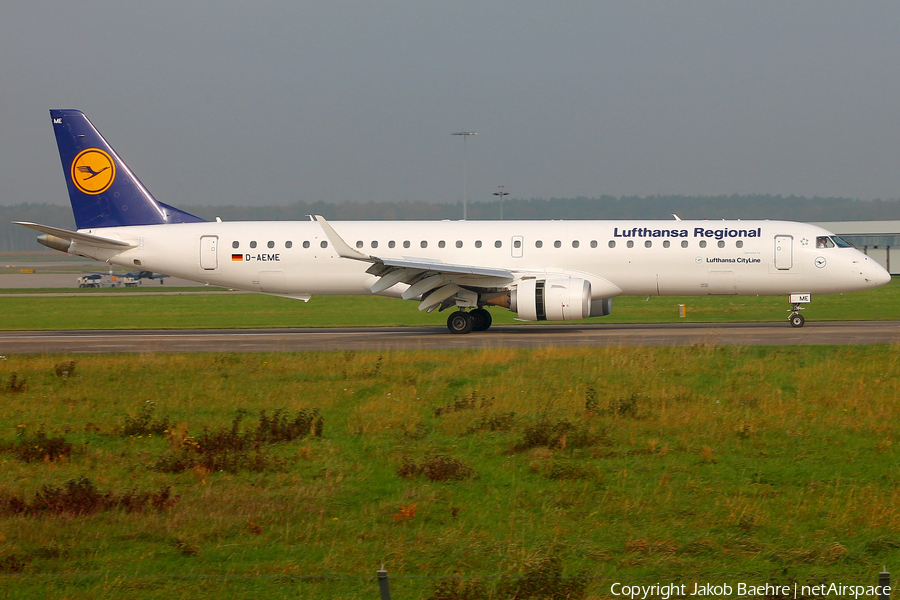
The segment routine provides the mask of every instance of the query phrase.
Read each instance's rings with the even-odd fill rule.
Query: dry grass
[[[0,492],[31,502],[45,485],[57,490],[83,475],[112,499],[168,488],[180,501],[164,510],[133,513],[113,505],[88,516],[24,514],[0,517],[0,578],[40,574],[40,579],[20,579],[9,597],[86,598],[112,594],[140,598],[233,596],[363,597],[376,591],[372,571],[385,562],[398,598],[511,593],[533,583],[538,567],[553,573],[559,588],[602,597],[613,579],[679,578],[688,573],[720,577],[820,577],[867,578],[900,556],[900,488],[893,469],[900,446],[900,359],[895,347],[738,348],[698,347],[654,349],[634,348],[433,352],[87,356],[10,356],[0,363],[0,383],[18,382],[2,391]],[[230,431],[241,410],[247,414],[225,438],[266,456],[275,469],[220,469],[200,461],[174,474],[153,469],[161,457],[204,435]],[[16,439],[51,441],[73,450],[60,459],[25,460],[16,455]],[[285,434],[296,414],[321,416],[323,437],[304,419],[302,437]],[[283,437],[260,438],[261,411],[266,411],[266,430]]]

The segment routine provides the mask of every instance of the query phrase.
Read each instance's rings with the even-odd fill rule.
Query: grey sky
[[[500,184],[516,198],[616,195],[757,193],[900,198],[900,2],[528,2],[520,0],[429,2],[233,2],[8,2],[0,6],[0,105],[2,112],[0,204],[68,201],[47,109],[76,108],[83,110],[158,199],[180,207],[195,204],[282,204],[297,201],[459,200],[462,196],[462,140],[449,134],[462,128],[479,131],[468,143],[468,187],[470,200],[487,200]]]

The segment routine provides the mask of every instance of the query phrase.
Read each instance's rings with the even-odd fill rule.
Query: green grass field
[[[0,330],[230,328],[444,325],[449,312],[428,314],[418,312],[416,302],[377,297],[315,296],[309,303],[259,294],[241,294],[135,295],[130,289],[120,289],[115,297],[95,295],[90,289],[71,297],[0,295]],[[707,296],[701,297],[625,297],[614,298],[612,315],[583,321],[596,323],[699,322],[769,322],[786,320],[790,306],[784,297]],[[900,320],[900,280],[886,286],[870,291],[841,295],[815,296],[803,314],[808,320]],[[492,308],[495,324],[515,324],[515,314],[503,308]],[[687,318],[678,317],[678,303],[687,305]]]
[[[367,353],[363,352],[76,356],[8,356],[0,359],[0,586],[5,598],[378,598],[374,571],[385,563],[395,598],[605,598],[616,581],[633,584],[713,582],[871,584],[883,565],[896,567],[900,558],[900,422],[900,352],[893,346],[768,348],[696,347]]]

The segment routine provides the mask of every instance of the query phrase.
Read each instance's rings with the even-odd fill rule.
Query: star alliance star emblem
[[[806,246],[808,245],[809,241],[808,239],[804,237],[799,241],[801,241],[801,245]]]

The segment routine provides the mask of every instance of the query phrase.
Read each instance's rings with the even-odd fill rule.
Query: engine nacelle
[[[606,316],[610,314],[612,309],[612,298],[601,298],[603,299],[593,300],[591,304],[591,311],[590,316],[593,317]]]
[[[510,310],[517,313],[520,319],[531,321],[539,321],[546,320],[553,321],[586,319],[592,314],[591,285],[589,281],[578,278],[561,278],[557,279],[527,279],[520,282],[515,290],[510,291]]]

